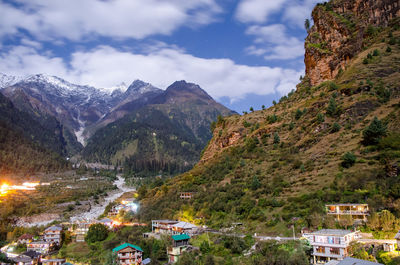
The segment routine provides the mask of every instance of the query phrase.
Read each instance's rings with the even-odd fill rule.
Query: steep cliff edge
[[[383,28],[394,22],[393,19],[400,16],[400,0],[356,0],[352,1],[336,0],[326,3],[317,5],[312,12],[312,16],[314,24],[309,31],[305,44],[305,58],[306,74],[309,78],[312,85],[317,85],[326,80],[331,80],[337,76],[339,72],[345,69],[351,59],[367,45],[372,37],[374,37]]]

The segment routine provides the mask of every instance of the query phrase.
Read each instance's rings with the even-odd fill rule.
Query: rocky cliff
[[[335,0],[327,3],[317,5],[312,12],[312,16],[314,24],[309,31],[305,44],[305,56],[306,76],[309,78],[312,85],[317,85],[324,81],[333,79],[343,70],[351,59],[367,45],[371,38],[375,37],[378,32],[389,24],[398,22],[395,18],[399,17],[400,13],[400,0]]]

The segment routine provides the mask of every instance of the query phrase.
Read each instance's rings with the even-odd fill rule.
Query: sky
[[[251,108],[260,109],[262,105],[269,106],[276,100],[294,89],[304,71],[304,41],[306,34],[304,27],[304,19],[309,18],[313,7],[318,1],[312,0],[110,0],[0,0],[0,73],[21,76],[41,73],[58,76],[72,83],[94,86],[100,88],[111,88],[122,83],[130,84],[138,78],[164,90],[176,80],[184,80],[198,84],[214,98],[226,106],[240,113]]]

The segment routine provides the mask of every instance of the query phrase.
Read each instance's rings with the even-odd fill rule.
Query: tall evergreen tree
[[[363,132],[363,141],[362,141],[364,145],[373,145],[378,144],[381,138],[387,134],[387,129],[385,124],[380,120],[376,117],[374,117],[374,118],[370,124]]]

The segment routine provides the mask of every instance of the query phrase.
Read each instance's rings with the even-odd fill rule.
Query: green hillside
[[[386,27],[375,27],[362,38],[363,48],[339,71],[334,80],[312,86],[307,76],[302,79],[296,90],[281,98],[277,104],[265,110],[257,111],[242,116],[236,115],[220,120],[216,125],[213,138],[205,150],[201,161],[191,170],[153,189],[141,188],[140,193],[142,201],[141,218],[147,220],[154,218],[180,218],[208,225],[215,228],[228,227],[234,222],[244,222],[247,231],[256,232],[291,233],[286,224],[295,223],[297,228],[306,227],[332,226],[332,221],[326,217],[324,204],[329,202],[368,203],[372,211],[389,210],[400,218],[400,88],[400,41],[399,20],[394,20]],[[194,199],[187,201],[179,199],[179,191],[197,191]],[[324,12],[342,22],[341,15],[319,6]],[[352,26],[353,33],[364,28]],[[319,51],[321,57],[326,51]]]

